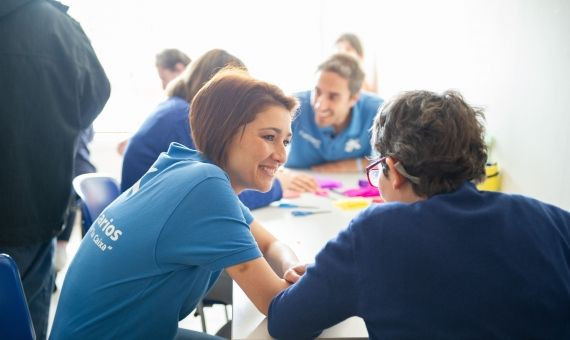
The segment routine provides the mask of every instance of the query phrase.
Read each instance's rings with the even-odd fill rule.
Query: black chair
[[[216,304],[222,304],[225,309],[226,325],[216,334],[230,339],[231,335],[231,327],[226,327],[231,321],[229,317],[227,306],[232,304],[232,279],[224,270],[214,285],[198,305],[197,304],[195,315],[200,315],[203,332],[207,332],[206,317],[205,319],[204,307],[210,307]]]

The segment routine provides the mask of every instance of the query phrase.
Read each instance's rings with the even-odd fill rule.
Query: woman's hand
[[[289,190],[293,191],[302,192],[310,192],[312,193],[319,189],[318,183],[314,177],[303,173],[296,172],[286,169],[280,169],[276,175],[277,179],[281,182],[281,184],[283,191]]]

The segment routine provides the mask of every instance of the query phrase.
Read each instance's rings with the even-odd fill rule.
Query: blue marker
[[[296,217],[308,216],[310,215],[324,213],[330,213],[330,211],[322,210],[324,211],[308,211],[295,210],[291,211],[291,214]]]
[[[312,209],[318,209],[318,207],[312,206],[306,206],[289,203],[280,203],[276,206],[280,208],[295,208]]]

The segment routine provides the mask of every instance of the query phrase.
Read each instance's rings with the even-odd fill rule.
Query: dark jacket
[[[0,159],[2,163],[0,170],[0,246],[22,246],[47,241],[60,231],[71,190],[72,171],[75,148],[80,131],[88,128],[103,108],[110,94],[110,84],[85,34],[79,24],[65,13],[66,7],[58,3],[44,0],[1,0],[0,6]]]

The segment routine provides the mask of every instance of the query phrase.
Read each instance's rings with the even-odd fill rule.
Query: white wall
[[[487,108],[487,128],[496,141],[492,157],[502,168],[504,191],[527,194],[570,210],[570,180],[565,170],[570,169],[570,139],[566,131],[570,126],[570,2],[563,0],[489,0],[469,1],[437,0],[371,1],[357,0],[285,1],[173,1],[74,1],[76,15],[90,36],[113,82],[113,97],[95,126],[98,131],[132,131],[160,99],[160,89],[153,66],[156,50],[166,47],[180,47],[194,58],[211,47],[224,48],[242,58],[255,76],[277,83],[287,91],[311,88],[314,68],[329,53],[338,34],[349,30],[357,34],[364,40],[368,65],[375,64],[378,72],[380,94],[386,99],[403,90],[422,89],[441,91],[452,88],[461,91],[469,103]]]
[[[343,31],[351,30],[361,35],[376,62],[381,96],[388,98],[404,90],[423,89],[438,91],[458,89],[471,104],[486,107],[488,132],[496,139],[492,157],[502,169],[504,191],[522,193],[570,209],[570,180],[566,172],[570,167],[570,94],[570,2],[561,0],[443,1],[408,0],[404,1],[356,2],[357,8],[348,11],[344,1],[325,2],[327,15],[324,38],[329,41]],[[347,22],[337,19],[347,14],[355,19]]]
[[[111,98],[95,124],[96,131],[133,132],[163,98],[155,67],[155,54],[165,48],[179,48],[194,60],[211,48],[222,48],[240,58],[254,76],[276,83],[288,92],[304,89],[312,83],[314,66],[321,60],[319,1],[290,0],[285,2],[258,0],[237,1],[226,0],[191,1],[187,0],[99,0],[95,1],[73,0],[61,0],[70,5],[69,13],[80,22],[89,37],[112,83]]]

